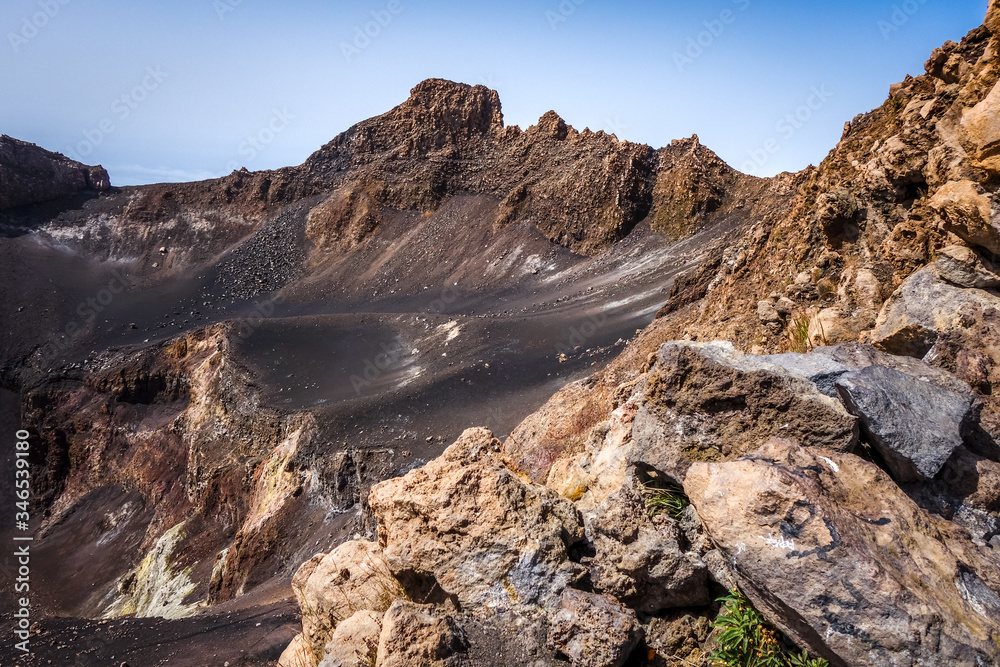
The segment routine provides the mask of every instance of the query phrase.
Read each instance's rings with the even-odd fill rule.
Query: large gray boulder
[[[815,353],[783,353],[762,356],[761,360],[780,366],[791,373],[802,377],[812,382],[821,393],[827,396],[836,398],[837,394],[833,383],[842,375],[856,369],[856,367],[844,364],[837,360],[831,355]]]
[[[839,451],[851,451],[857,443],[858,431],[856,420],[838,400],[824,394],[798,370],[793,372],[762,356],[742,354],[727,342],[698,343],[678,341],[663,344],[647,381],[644,400],[635,418],[633,429],[634,446],[629,454],[629,463],[658,471],[679,483],[693,462],[732,459],[747,453],[771,436],[791,438],[803,443]]]
[[[859,370],[873,366],[881,367],[894,370],[952,391],[963,393],[969,390],[968,385],[949,371],[932,365],[921,359],[903,355],[886,354],[867,343],[849,342],[833,346],[816,348],[807,356],[820,355],[828,357],[838,363],[848,367],[852,370]]]
[[[933,266],[941,278],[959,287],[985,289],[995,289],[1000,286],[1000,277],[994,264],[971,248],[957,245],[943,248]]]
[[[842,376],[834,384],[848,410],[860,419],[863,433],[881,455],[894,478],[901,483],[932,479],[962,442],[976,421],[978,411],[976,397],[967,386],[963,392],[951,390],[892,369],[879,366],[871,366]]]

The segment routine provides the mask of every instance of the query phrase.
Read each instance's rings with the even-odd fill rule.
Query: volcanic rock
[[[793,374],[803,377],[813,383],[821,393],[832,398],[838,398],[834,384],[835,380],[844,374],[855,369],[851,366],[845,365],[828,355],[817,352],[812,353],[786,353],[771,355],[763,355],[760,359],[781,367]]]
[[[971,248],[955,245],[942,249],[934,265],[935,269],[941,278],[960,287],[984,289],[988,289],[1000,287],[1000,277],[994,269],[993,264]]]
[[[401,599],[395,601],[385,614],[378,642],[378,657],[374,667],[455,667],[468,664],[465,654],[468,649],[468,643],[462,628],[452,617],[433,605],[423,605]]]
[[[835,383],[838,392],[850,412],[859,417],[864,435],[880,452],[896,481],[908,482],[933,478],[956,449],[961,446],[965,435],[969,432],[978,415],[974,394],[968,389],[961,393],[942,388],[892,369],[876,366],[870,367],[841,376]]]
[[[574,505],[549,489],[522,480],[510,467],[499,443],[486,428],[469,429],[438,458],[400,478],[388,480],[373,487],[368,500],[379,527],[379,542],[392,571],[418,597],[436,589],[456,597],[462,606],[480,612],[554,607],[563,588],[581,579],[583,568],[569,559],[568,549],[585,537],[581,518]]]
[[[107,173],[102,166],[91,167],[72,160],[60,154],[45,150],[33,144],[2,135],[0,139],[0,210],[51,200],[85,191],[102,192],[112,187]]]
[[[642,629],[631,610],[607,597],[573,589],[565,589],[560,599],[560,609],[555,615],[550,626],[548,641],[570,659],[574,667],[621,667],[633,649],[642,638]]]
[[[651,613],[673,607],[701,606],[709,602],[706,566],[697,553],[681,548],[687,541],[677,522],[664,515],[649,517],[642,498],[633,485],[626,485],[587,515],[587,532],[596,553],[589,563],[591,580],[595,591],[612,595],[631,608],[642,612]]]
[[[983,310],[1000,308],[1000,298],[993,293],[978,289],[963,289],[942,281],[932,267],[926,267],[909,277],[887,300],[878,318],[871,339],[875,345],[893,354],[923,357],[933,346],[940,332],[957,325],[962,309],[968,306]]]
[[[980,246],[993,253],[1000,253],[1000,227],[993,221],[991,200],[977,183],[967,180],[950,182],[939,188],[928,205],[941,217],[943,229],[954,233],[971,245]]]
[[[1000,119],[1000,86],[994,85],[989,94],[980,102],[970,109],[966,110],[962,116],[961,125],[968,138],[976,148],[975,156],[980,166],[995,171],[1000,171]]]
[[[838,401],[822,394],[810,381],[760,357],[742,354],[725,342],[704,343],[673,342],[662,345],[646,386],[644,402],[635,418],[632,436],[635,444],[629,456],[629,462],[650,467],[678,482],[683,479],[688,468],[694,461],[721,460],[740,456],[755,448],[755,443],[774,435],[796,439],[803,443],[843,451],[851,451],[857,442],[858,428],[855,420]]]
[[[759,609],[799,645],[837,665],[958,665],[970,667],[1000,662],[1000,578],[991,549],[974,545],[965,531],[925,513],[876,466],[850,454],[806,448],[787,440],[771,440],[755,453],[736,461],[693,464],[683,485],[712,538],[733,565],[743,589]]]
[[[278,667],[304,667],[313,665],[315,662],[308,640],[303,633],[299,633],[280,655],[277,663]]]
[[[362,609],[338,624],[324,650],[324,656],[317,667],[370,667],[376,657],[382,624],[383,613]]]
[[[329,554],[318,554],[301,565],[291,583],[303,615],[303,633],[316,659],[324,657],[326,646],[341,622],[360,611],[370,610],[381,613],[388,609],[394,599],[403,595],[402,589],[390,572],[388,562],[375,543],[359,540],[344,542]]]

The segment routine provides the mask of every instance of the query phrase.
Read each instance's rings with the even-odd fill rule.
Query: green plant
[[[788,326],[788,331],[791,351],[801,353],[808,352],[812,347],[809,337],[809,319],[807,315],[803,313],[799,313],[790,319]]]
[[[709,656],[709,662],[714,667],[829,667],[826,660],[810,657],[807,652],[789,648],[781,633],[768,623],[764,617],[754,607],[750,601],[738,588],[734,588],[727,596],[719,599],[723,606],[713,626],[723,629],[716,639],[718,646]]]
[[[639,490],[645,497],[645,506],[648,516],[651,518],[660,514],[666,514],[674,520],[679,520],[690,501],[684,493],[683,489],[675,485],[669,485],[665,487],[653,487],[647,484],[639,484]]]
[[[788,663],[789,667],[828,667],[829,663],[825,660],[820,658],[814,658],[809,655],[807,651],[804,650],[800,653],[788,653]]]

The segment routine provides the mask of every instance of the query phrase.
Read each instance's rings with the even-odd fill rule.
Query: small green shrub
[[[788,648],[787,643],[779,631],[771,626],[739,589],[735,587],[728,596],[718,599],[724,604],[713,626],[723,629],[716,639],[718,646],[709,656],[709,662],[714,667],[829,667],[826,660],[810,657],[807,652]]]
[[[640,484],[640,491],[645,497],[645,505],[648,516],[651,518],[664,513],[674,520],[679,520],[690,501],[684,493],[683,489],[675,485],[670,485],[663,488],[652,487],[647,484]]]

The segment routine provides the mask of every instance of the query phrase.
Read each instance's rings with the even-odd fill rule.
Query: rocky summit
[[[496,91],[438,79],[423,81],[397,106],[338,135],[300,165],[192,183],[113,187],[106,172],[6,136],[0,138],[0,310],[0,415],[8,432],[29,433],[33,535],[33,653],[2,664],[123,664],[318,666],[574,666],[981,667],[1000,664],[1000,73],[1000,2],[991,1],[984,25],[932,52],[922,75],[892,85],[882,106],[846,122],[842,137],[818,167],[762,179],[737,172],[692,136],[658,149],[569,125],[551,110],[527,129],[506,125]],[[4,454],[0,490],[14,498],[15,454]],[[0,611],[11,620],[17,602],[4,595]],[[11,544],[13,515],[0,526],[0,538]]]

